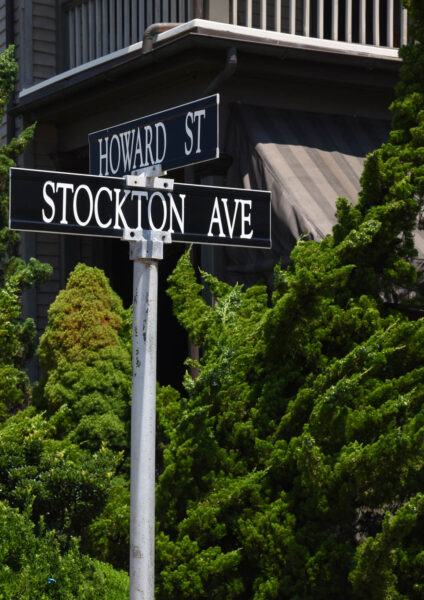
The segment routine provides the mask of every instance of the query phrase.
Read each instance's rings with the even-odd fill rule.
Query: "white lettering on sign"
[[[240,200],[241,206],[241,233],[240,238],[251,239],[253,235],[253,228],[248,234],[245,230],[245,225],[247,222],[251,227],[251,213],[250,211],[252,207],[252,200]],[[249,211],[246,215],[246,208],[248,205]]]
[[[145,154],[146,164],[153,164],[154,162],[151,147],[153,137],[152,134],[152,129],[150,125],[148,125],[144,127],[145,137]]]
[[[168,231],[173,234],[203,236],[213,242],[210,238],[220,238],[220,243],[253,239],[255,228],[251,225],[254,215],[252,214],[253,200],[218,195],[210,197],[202,208],[197,208],[202,233],[192,232],[193,222],[189,220],[188,232],[185,221],[186,215],[186,204],[191,205],[190,191],[179,190],[169,191],[154,189],[128,189],[102,185],[101,181],[76,184],[48,180],[43,183],[42,194],[44,203],[40,208],[42,220],[45,224],[58,223],[72,227],[109,229],[119,231],[148,229],[152,231]],[[205,205],[209,207],[205,215]],[[221,194],[227,193],[222,189]]]
[[[115,195],[115,222],[114,229],[130,229],[126,221],[123,213],[122,208],[130,193],[130,190],[123,190],[123,197],[120,201],[119,196],[122,190],[116,188],[114,189]],[[122,226],[118,223],[120,218],[122,222]]]
[[[137,128],[137,135],[136,146],[135,150],[132,170],[135,170],[140,167],[137,165],[146,166],[143,159],[142,141],[141,138],[141,130]],[[138,161],[137,163],[137,159],[138,157]]]
[[[180,200],[180,210],[179,212],[176,203],[172,194],[168,191],[169,207],[169,212],[168,209],[168,204],[165,199],[165,197],[160,191],[154,191],[151,195],[148,201],[148,220],[151,230],[158,231],[165,231],[165,224],[167,224],[167,230],[173,233],[175,232],[174,225],[174,216],[179,226],[180,232],[184,234],[185,194],[179,194]],[[154,222],[152,211],[155,207],[157,216],[158,212],[162,220],[160,224]]]
[[[132,161],[133,149],[134,143],[135,129],[121,133],[120,133],[122,153],[122,160],[124,169],[130,171],[132,170]]]
[[[165,157],[167,146],[167,134],[165,126],[163,122],[158,122],[154,124],[154,128],[150,125],[138,128],[134,128],[115,135],[103,137],[98,139],[99,149],[99,175],[115,175],[119,172],[130,172],[150,165],[161,164]]]
[[[161,122],[155,123],[156,133],[156,155],[155,160],[156,158],[156,164],[161,164],[165,156],[166,152],[167,139],[165,125]],[[161,145],[160,140],[161,137],[160,132],[162,132],[162,153],[163,154],[159,155]]]
[[[253,230],[246,232],[246,224],[251,225],[251,214],[252,200],[234,199],[234,210],[231,217],[227,198],[220,198],[216,197],[214,203],[209,226],[208,237],[212,237],[215,235],[214,230],[214,226],[218,228],[218,236],[233,238],[236,222],[239,217],[240,223],[240,238],[250,239],[253,235]],[[224,221],[221,212],[221,206],[222,204]],[[224,226],[227,233],[224,232]],[[247,208],[250,211],[247,213]]]
[[[101,194],[106,194],[112,203],[112,192],[109,188],[105,187],[101,187],[97,192],[94,201],[94,211],[96,223],[102,228],[107,228],[111,226],[112,222],[112,217],[105,223],[100,219],[99,208],[99,202]]]
[[[142,228],[142,203],[143,197],[147,203],[148,199],[148,191],[144,190],[140,191],[133,191],[131,196],[131,200],[132,200],[136,199],[137,203],[137,222],[136,229],[141,230]]]
[[[184,147],[185,155],[192,154],[195,143],[194,138],[196,137],[197,141],[196,148],[196,153],[201,153],[201,117],[206,118],[206,114],[205,109],[201,109],[193,112],[188,112],[186,116],[185,125],[186,133],[189,139],[189,145],[185,141]],[[192,126],[197,127],[197,136],[193,135]]]
[[[238,210],[239,204],[239,200],[235,200],[235,204],[236,203],[232,221],[231,221],[228,208],[228,199],[226,198],[222,198],[221,201],[223,202],[224,206],[225,215],[230,238],[234,237],[233,236],[234,229]]]
[[[112,136],[110,143],[110,150],[109,159],[110,169],[113,176],[118,172],[121,160],[121,147],[119,138],[116,134]]]
[[[157,191],[152,194],[151,195],[148,202],[148,219],[149,225],[151,230],[158,231],[162,231],[165,225],[167,217],[167,207],[165,199],[162,193]],[[162,222],[160,226],[158,226],[153,222],[152,213],[152,207],[155,197],[159,198],[161,202]],[[160,206],[160,202],[155,202],[155,206]]]
[[[92,193],[90,189],[87,185],[81,184],[76,190],[74,194],[73,201],[73,211],[76,222],[82,227],[85,227],[90,221],[92,217],[93,211],[93,197]],[[89,206],[88,215],[85,221],[82,220],[77,209],[78,205],[78,198],[81,190],[84,190],[86,194],[86,198],[88,198],[88,202]],[[84,198],[84,194],[82,197]]]
[[[114,189],[103,186],[94,192],[87,184],[81,184],[75,189],[74,184],[47,180],[43,186],[43,198],[45,205],[41,211],[43,223],[52,223],[57,213],[61,224],[77,224],[82,228],[96,225],[102,229],[110,228],[119,230],[130,229],[142,230],[143,203],[147,209],[147,218],[150,229],[157,231],[168,231],[172,233],[185,233],[185,202],[186,194],[180,193],[175,196],[169,191],[165,194],[159,191]],[[128,217],[125,213],[126,202],[135,202],[137,211],[130,211],[130,215],[136,216],[136,223],[128,223]]]
[[[57,186],[57,190],[63,190],[62,199],[62,218],[60,222],[60,223],[64,224],[68,224],[67,217],[67,194],[68,190],[72,192],[73,192],[74,188],[73,184],[62,183],[58,183]]]
[[[219,237],[226,237],[223,230],[220,212],[219,206],[219,202],[218,197],[216,197],[214,203],[210,224],[209,230],[207,236],[211,237],[215,236],[212,230],[214,224],[218,225],[219,229],[219,234],[218,232]]]
[[[43,207],[42,212],[42,218],[45,223],[49,223],[53,221],[55,214],[55,204],[53,199],[47,193],[48,188],[51,188],[53,194],[55,191],[55,186],[54,182],[50,181],[45,181],[43,188],[43,198],[48,206],[50,207],[51,211],[51,215],[48,217]]]
[[[107,137],[99,139],[99,162],[100,174],[109,175],[108,162],[109,150],[108,152],[109,138]],[[103,141],[104,143],[105,149],[103,149]]]
[[[185,200],[186,194],[179,194],[181,202],[181,211],[179,214],[176,204],[172,195],[169,192],[168,194],[170,201],[170,219],[169,230],[171,233],[175,233],[174,226],[173,217],[175,217],[178,223],[181,233],[184,233],[184,228],[185,204]]]

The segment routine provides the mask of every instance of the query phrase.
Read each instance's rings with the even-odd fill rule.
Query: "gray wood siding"
[[[63,284],[63,278],[61,257],[62,253],[60,236],[53,234],[46,234],[36,233],[35,256],[41,261],[50,264],[53,268],[53,273],[49,280],[45,283],[37,286],[37,297],[36,322],[39,333],[43,331],[47,323],[47,312],[50,305],[56,297]],[[33,143],[34,159],[34,168],[45,170],[57,170],[57,166],[52,159],[56,152],[57,148],[57,132],[55,126],[43,124],[45,125],[38,126],[35,139]]]
[[[281,7],[281,24],[280,22],[281,31],[288,33],[290,30],[289,15],[290,11],[289,4],[289,0],[283,0]],[[274,0],[267,0],[266,25],[266,29],[271,31],[275,30],[275,4]],[[296,34],[301,35],[303,34],[303,3],[299,2],[296,2]],[[260,28],[260,0],[252,0],[252,27],[256,28]],[[246,26],[247,24],[246,2],[238,2],[237,19],[237,24],[240,25]],[[234,16],[231,14],[231,22],[234,22]]]
[[[47,282],[41,285],[37,286],[37,298],[36,321],[38,331],[42,332],[47,324],[47,313],[50,306],[56,297],[61,287],[60,264],[60,239],[58,235],[52,234],[44,234],[38,233],[36,236],[36,246],[35,248],[36,256],[41,262],[49,263],[53,268],[53,274]]]
[[[56,15],[55,0],[39,0],[33,2],[33,12],[32,16],[33,22],[32,30],[33,32],[33,83],[35,84],[48,78],[56,74]]]
[[[6,47],[6,13],[5,2],[3,1],[4,2],[0,2],[0,52],[4,51]]]
[[[1,124],[0,127],[0,146],[4,145],[7,141],[7,122],[6,117]]]
[[[81,261],[88,265],[93,265],[93,242],[92,238],[88,237],[80,237],[81,249]]]
[[[53,158],[56,154],[57,150],[57,128],[53,125],[41,124],[36,127],[36,133],[34,142],[32,143],[32,147],[34,154],[34,164],[33,168],[47,170],[58,170],[57,165]]]
[[[0,52],[3,52],[6,48],[6,13],[5,2],[0,2]],[[0,145],[3,145],[7,140],[7,133],[6,118],[0,125]]]
[[[55,75],[57,73],[56,64],[56,0],[39,0],[31,2],[30,0],[22,0],[15,3],[14,24],[15,46],[15,55],[20,65],[20,69],[17,78],[17,89],[21,90]],[[1,11],[0,13],[0,43],[1,41]]]
[[[16,84],[15,86],[17,91],[22,89],[22,80],[23,66],[21,58],[22,56],[22,49],[21,40],[22,38],[21,23],[24,17],[22,7],[15,3],[14,6],[14,33],[15,57],[19,64],[20,68],[17,74],[15,82]]]

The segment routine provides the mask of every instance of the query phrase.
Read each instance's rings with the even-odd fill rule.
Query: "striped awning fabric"
[[[273,266],[277,261],[288,264],[290,253],[297,241],[301,236],[318,241],[331,232],[336,220],[336,200],[343,196],[353,203],[357,201],[364,160],[367,154],[379,147],[388,137],[391,122],[384,120],[243,105],[238,103],[233,108],[229,123],[227,140],[225,150],[233,159],[226,183],[231,186],[271,190],[273,215],[272,237],[273,251],[249,251],[233,249],[225,249],[225,277],[230,283],[243,282],[249,285],[260,279],[271,281]],[[420,255],[424,256],[424,232],[417,232],[417,245]]]

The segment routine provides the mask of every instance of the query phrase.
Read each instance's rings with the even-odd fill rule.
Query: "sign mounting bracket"
[[[135,242],[130,244],[130,260],[141,259],[152,259],[161,260],[163,257],[163,243],[172,243],[171,232],[137,229],[124,229],[122,236],[122,241]],[[126,188],[142,188],[166,190],[172,191],[174,187],[174,180],[172,179],[149,175],[151,168],[138,174],[126,175],[124,178]]]
[[[139,174],[135,175],[126,175],[124,178],[126,187],[131,188],[135,187],[160,189],[164,190],[168,190],[172,191],[174,187],[174,179],[155,176],[156,175],[148,175],[149,171],[144,171]]]
[[[150,259],[161,260],[163,257],[163,250],[157,250],[156,248],[163,247],[163,244],[167,244],[172,242],[171,233],[168,231],[155,231],[139,229],[127,229],[123,231],[122,241],[133,242],[139,247],[136,253],[133,244],[130,245],[130,260],[141,259]]]

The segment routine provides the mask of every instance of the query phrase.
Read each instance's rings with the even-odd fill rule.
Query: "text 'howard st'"
[[[141,127],[135,127],[109,136],[99,137],[97,141],[98,147],[98,157],[99,175],[114,175],[143,169],[145,167],[164,163],[169,144],[167,130],[163,122],[159,121],[151,125],[145,125]],[[206,116],[205,109],[186,113],[184,128],[184,135],[181,142],[181,153],[189,159],[192,154],[199,155],[202,151],[202,123]]]
[[[163,171],[219,157],[218,134],[218,94],[209,97],[102,130],[89,135],[90,159],[90,173],[105,176],[120,176],[144,170],[149,167],[159,165]]]

